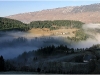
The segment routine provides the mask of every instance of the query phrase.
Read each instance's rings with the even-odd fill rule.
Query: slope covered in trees
[[[16,29],[26,31],[32,28],[50,28],[51,30],[59,28],[62,26],[66,27],[67,28],[82,28],[82,24],[85,24],[79,21],[65,20],[61,20],[47,21],[34,21],[29,24],[25,24],[17,20],[10,19],[6,18],[0,17],[0,30],[14,29]]]
[[[98,51],[100,50],[95,50],[95,47],[92,51],[90,48],[80,49],[78,49],[68,48],[67,45],[63,45],[55,46],[53,45],[49,46],[42,48],[39,49],[34,51],[33,49],[33,51],[25,52],[18,56],[18,57],[11,60],[6,60],[5,63],[5,71],[15,71],[19,72],[17,71],[26,72],[47,73],[47,74],[49,73],[53,74],[51,73],[60,74],[58,73],[65,74],[63,73],[68,74],[87,74],[87,73],[89,74],[93,72],[96,68],[95,68],[97,64],[97,61],[100,66],[100,62],[98,62],[100,57],[100,55],[98,55],[98,59],[96,61],[92,60],[86,63],[83,63],[83,59],[84,55],[93,53],[94,50],[94,53],[93,55],[95,55],[97,51]]]
[[[76,34],[74,35],[76,36],[72,38],[68,37],[68,39],[76,41],[82,40],[86,40],[88,36],[86,35],[82,29],[82,25],[85,23],[79,21],[67,20],[61,20],[47,21],[34,21],[29,23],[31,24],[27,24],[20,22],[21,21],[11,19],[0,17],[0,31],[6,31],[11,30],[9,31],[13,30],[26,31],[28,31],[33,28],[38,28],[42,29],[43,28],[47,28],[51,30],[56,30],[54,29],[58,30],[57,29],[65,28],[66,30],[69,29],[74,29],[72,28],[80,29],[77,31],[72,33]]]
[[[27,28],[26,24],[23,23],[17,20],[10,19],[6,18],[0,17],[0,30],[4,31],[7,30],[22,30],[22,31],[27,29]]]
[[[55,20],[53,21],[34,21],[30,23],[30,27],[33,28],[50,28],[51,30],[56,29],[57,29],[63,26],[63,27],[70,28],[79,28],[77,29],[82,28],[82,24],[85,24],[79,21],[67,20]]]

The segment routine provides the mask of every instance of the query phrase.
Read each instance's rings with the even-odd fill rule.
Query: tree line
[[[38,66],[36,70],[35,70],[36,65],[35,64],[34,62],[40,60],[45,57],[59,55],[57,54],[62,54],[66,56],[66,54],[71,54],[75,53],[75,49],[72,48],[68,48],[67,45],[62,45],[56,46],[53,45],[45,47],[44,48],[42,47],[39,49],[35,51],[33,50],[34,51],[25,52],[18,56],[16,61],[16,58],[9,60],[4,60],[3,56],[1,54],[0,59],[0,72],[5,71],[19,71],[34,72],[40,72],[40,70],[41,70]],[[61,62],[48,62],[44,64],[50,63],[48,66],[47,64],[47,68],[49,68],[50,70],[50,66],[51,64],[51,69],[52,68],[55,69],[56,69],[55,73],[59,73],[57,72],[57,67],[62,68],[59,64],[59,63],[63,63],[63,61]],[[28,63],[30,61],[32,61],[32,60],[28,60],[28,58],[32,57],[33,56],[33,62],[32,62],[33,64],[31,65],[35,65],[34,67],[32,66],[25,66],[25,63]],[[95,46],[93,45],[92,47],[84,49],[78,49],[77,47],[76,51],[77,49],[77,52],[81,52],[87,50],[88,50],[93,47]],[[77,70],[78,70],[81,65],[81,69],[82,68],[85,70],[86,67],[88,67],[87,65],[83,68],[83,67],[85,64],[84,65],[80,64],[76,64],[77,68]],[[78,61],[82,60],[82,57],[81,56],[77,56],[76,55],[75,60]],[[69,69],[69,67],[68,69],[67,67],[70,66],[70,67],[74,65],[68,65],[65,70]],[[52,70],[52,69],[50,71],[50,72],[49,71],[49,69],[47,73],[51,73],[53,73]],[[37,65],[42,64],[42,62],[38,63]],[[56,66],[52,66],[55,64],[52,63],[56,63]],[[80,73],[82,71],[77,71],[78,72]],[[74,72],[67,72],[69,73],[73,73]],[[76,71],[75,69],[75,72],[74,73],[76,73]],[[68,62],[65,63],[68,64]],[[41,58],[38,57],[40,56]],[[88,63],[89,64],[92,62]],[[21,63],[20,61],[21,59]],[[22,62],[23,60],[23,64]],[[58,63],[58,67],[57,65]],[[73,69],[72,67],[71,69]],[[61,73],[63,73],[62,71]]]
[[[56,29],[57,29],[62,26],[66,27],[67,28],[82,28],[82,24],[85,24],[83,22],[70,20],[61,20],[47,21],[33,21],[29,23],[31,24],[26,24],[22,22],[17,20],[11,19],[0,17],[0,30],[4,30],[2,31],[7,30],[16,30],[27,31],[33,28],[50,28],[51,30]]]
[[[87,50],[88,50],[88,48],[84,49],[85,48],[78,48],[76,49],[72,48],[68,48],[67,45],[57,45],[59,46],[49,45],[51,46],[42,47],[36,50],[31,51],[22,53],[23,54],[18,56],[18,58],[23,58],[24,56],[23,55],[25,55],[25,57],[32,56],[36,56],[45,57],[52,56],[60,54],[66,55],[75,53],[80,52]]]
[[[70,37],[67,38],[74,41],[85,40],[89,37],[88,35],[84,33],[84,30],[82,30],[82,26],[84,23],[79,21],[69,20],[61,20],[47,21],[33,21],[29,23],[31,24],[27,24],[23,23],[22,22],[17,20],[11,19],[0,17],[0,31],[7,31],[16,30],[23,31],[27,31],[33,28],[49,28],[51,30],[60,29],[58,28],[65,27],[66,29],[69,28],[75,28],[80,29],[75,32],[72,33],[75,33],[75,37],[70,38]]]
[[[24,31],[29,30],[27,28],[27,24],[22,23],[22,22],[17,20],[11,19],[0,17],[0,31],[4,31],[13,30],[17,30]]]
[[[82,28],[82,24],[85,24],[79,21],[69,20],[55,20],[53,21],[36,21],[30,22],[30,27],[33,28],[50,28],[51,30],[55,29],[59,29],[58,28],[63,26],[67,28]]]
[[[67,39],[70,39],[68,40],[79,42],[77,41],[85,40],[90,37],[89,36],[89,35],[85,33],[83,29],[79,29],[81,30],[77,30],[75,33],[74,31],[75,35],[74,37],[67,37]]]

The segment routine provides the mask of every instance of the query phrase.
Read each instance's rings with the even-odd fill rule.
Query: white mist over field
[[[91,24],[84,24],[83,27],[84,30],[92,29],[99,28],[100,30],[100,24],[95,24],[89,23]]]
[[[83,26],[84,32],[90,36],[90,38],[86,39],[88,40],[77,42],[79,43],[72,43],[72,47],[77,48],[88,48],[96,44],[100,44],[100,24],[94,24],[90,23],[92,24],[84,24]]]
[[[17,31],[18,32],[14,31],[11,31],[7,32],[0,32],[0,55],[4,55],[2,56],[6,59],[13,58],[19,55],[20,54],[21,54],[26,51],[26,52],[34,50],[37,50],[39,48],[52,45],[52,44],[56,46],[62,44],[67,44],[67,42],[66,42],[61,38],[50,36],[52,37],[43,37],[45,36],[41,37],[37,37],[34,35],[30,33]]]
[[[84,24],[83,27],[85,33],[91,36],[91,38],[88,38],[88,39],[84,41],[74,42],[70,42],[68,39],[59,37],[58,36],[54,37],[56,36],[44,37],[36,37],[34,34],[26,32],[14,31],[4,32],[0,32],[0,55],[4,55],[2,56],[6,59],[8,59],[16,57],[20,54],[21,54],[26,51],[26,52],[34,50],[38,50],[36,49],[47,46],[54,44],[56,46],[61,44],[66,45],[69,47],[78,48],[88,48],[95,44],[100,44],[100,24]]]

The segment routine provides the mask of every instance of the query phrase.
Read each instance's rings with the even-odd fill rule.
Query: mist
[[[31,33],[26,32],[14,31],[0,32],[0,55],[4,55],[2,56],[6,59],[11,59],[18,56],[20,54],[21,54],[26,51],[26,52],[34,50],[37,50],[39,48],[48,46],[53,45],[57,46],[63,44],[61,45],[66,45],[70,48],[88,48],[96,44],[100,44],[100,24],[84,24],[83,27],[84,32],[90,36],[87,40],[75,42],[76,41],[71,41],[64,37],[52,36],[47,36],[49,37],[44,36],[38,37],[35,35]]]
[[[67,45],[70,46],[70,44],[67,44],[69,43],[65,41],[62,37],[52,36],[44,37],[46,36],[40,37],[36,37],[36,36],[32,34],[27,32],[14,31],[11,31],[7,32],[0,32],[0,55],[4,55],[2,56],[6,59],[11,59],[16,57],[20,54],[21,54],[26,51],[26,52],[34,50],[37,50],[39,48],[48,46],[53,45],[57,46],[63,44],[63,45]]]
[[[89,38],[88,39],[84,41],[74,42],[71,44],[71,47],[78,48],[88,48],[96,44],[100,44],[100,24],[95,24],[89,23],[91,24],[84,24],[82,28],[83,28],[84,32],[89,35]]]

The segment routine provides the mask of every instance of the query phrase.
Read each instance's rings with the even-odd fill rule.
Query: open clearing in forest
[[[67,36],[72,37],[76,36],[75,35],[75,33],[74,32],[79,29],[72,28],[74,29],[67,29],[63,28],[61,29],[51,30],[47,28],[40,28],[42,29],[38,28],[32,28],[32,29],[28,31],[28,32],[33,34],[38,37],[41,36],[56,36],[69,37]]]

